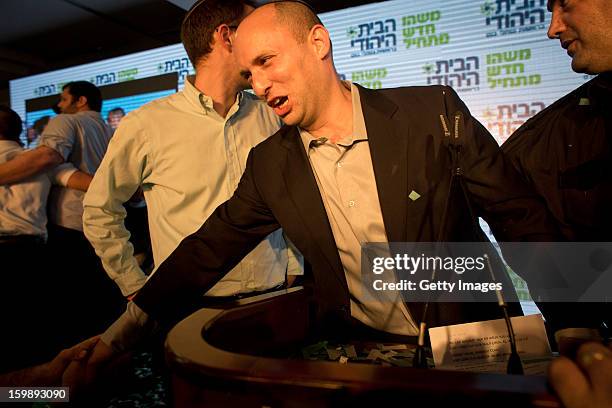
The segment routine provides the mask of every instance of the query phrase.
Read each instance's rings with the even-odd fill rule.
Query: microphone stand
[[[449,137],[449,145],[452,156],[452,177],[449,186],[449,190],[443,214],[437,241],[439,244],[443,237],[444,228],[447,222],[447,218],[450,201],[453,190],[454,182],[457,181],[467,205],[470,217],[474,221],[474,215],[469,200],[469,196],[462,177],[462,170],[459,163],[459,157],[462,147],[460,138],[462,131],[462,113],[458,110],[454,115],[454,135],[451,134],[445,115],[441,114],[440,119],[445,137]],[[496,290],[498,304],[502,310],[508,331],[510,340],[511,352],[507,367],[507,374],[524,374],[523,365],[517,350],[515,336],[513,328],[508,312],[508,307],[500,290]],[[418,340],[413,359],[413,367],[418,368],[428,368],[424,350],[425,340],[425,333],[427,328],[426,319],[429,303],[429,299],[424,306],[419,328]],[[496,281],[490,261],[489,257],[485,253],[485,257],[492,280]],[[431,280],[433,281],[436,274],[436,269],[432,270]],[[476,227],[474,231],[476,234]]]
[[[507,304],[504,299],[501,290],[496,290],[498,304],[502,310],[508,331],[511,350],[506,372],[509,374],[514,374],[523,375],[524,373],[522,362],[517,350],[515,335],[510,317],[509,317]],[[486,253],[484,256],[493,282],[496,282],[489,256]]]
[[[460,132],[462,121],[462,113],[458,110],[454,116],[454,136],[451,135],[450,128],[447,122],[447,117],[443,114],[439,115],[442,128],[445,138],[449,138],[449,144],[452,157],[452,174],[441,222],[437,238],[437,248],[442,240],[445,226],[447,222],[449,206],[455,180],[461,177],[462,171],[459,165],[459,156],[461,148],[460,137]],[[426,319],[431,296],[430,294],[424,306],[419,326],[417,346],[413,358],[413,368],[428,368],[424,347],[425,347],[425,335],[427,328]],[[431,281],[434,281],[436,274],[435,266],[431,275]]]

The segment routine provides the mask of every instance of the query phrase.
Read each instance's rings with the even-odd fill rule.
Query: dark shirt
[[[612,72],[598,76],[559,100],[529,120],[507,140],[502,149],[516,168],[546,202],[563,236],[569,241],[594,242],[612,242]],[[544,313],[553,332],[563,327],[609,327],[612,322],[612,304],[586,303],[537,303]]]
[[[612,130],[612,72],[598,76],[559,100],[529,120],[509,138],[502,148],[516,168],[546,201],[549,209],[555,217],[558,227],[567,240],[588,242],[601,241],[612,241],[612,152],[611,148]]]

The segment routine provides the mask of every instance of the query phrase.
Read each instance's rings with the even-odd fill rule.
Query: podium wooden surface
[[[364,407],[411,406],[418,404],[437,406],[447,402],[454,406],[533,407],[560,407],[559,401],[548,391],[545,377],[469,373],[430,369],[431,370],[361,364],[274,358],[285,350],[298,346],[308,334],[308,309],[305,292],[300,288],[294,288],[242,300],[218,307],[201,309],[179,323],[170,331],[166,340],[166,357],[172,373],[174,407]]]

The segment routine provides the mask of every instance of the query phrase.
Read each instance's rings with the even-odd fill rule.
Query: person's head
[[[28,146],[37,140],[38,137],[42,134],[48,123],[50,119],[50,116],[46,115],[33,122],[32,126],[27,129],[26,136],[26,141]]]
[[[120,107],[116,107],[118,108],[111,109],[108,113],[107,118],[107,122],[112,129],[116,129],[118,127],[119,123],[124,116],[125,116],[125,111]]]
[[[581,72],[593,74],[612,71],[612,17],[612,5],[609,0],[548,0],[548,8],[552,13],[551,23],[548,30],[548,36],[552,39],[559,39],[562,46],[572,58],[572,69],[577,72]]]
[[[23,143],[20,139],[20,135],[22,131],[22,121],[18,114],[7,106],[3,105],[0,105],[0,139],[4,140],[8,140],[16,142],[23,147]]]
[[[41,135],[50,120],[50,116],[46,115],[42,117],[33,122],[32,128],[36,131],[38,135]]]
[[[185,15],[181,28],[181,40],[188,56],[195,69],[209,56],[216,44],[229,46],[231,42],[231,35],[243,18],[255,8],[255,2],[244,0],[197,0]]]
[[[61,113],[74,113],[91,110],[93,111],[100,112],[102,105],[102,98],[101,93],[98,87],[91,83],[86,81],[77,81],[73,82],[69,82],[63,86],[58,105],[57,105]]]
[[[283,1],[264,5],[257,9],[242,22],[238,29],[234,44],[242,75],[250,81],[255,93],[266,101],[282,119],[286,124],[299,126],[307,130],[314,124],[326,108],[326,93],[338,79],[333,63],[331,43],[329,34],[315,13],[308,7],[300,2],[290,1]]]

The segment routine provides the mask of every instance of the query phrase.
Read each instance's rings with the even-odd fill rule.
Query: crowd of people
[[[94,384],[98,370],[213,298],[229,299],[274,290],[302,280],[312,286],[318,329],[330,333],[368,330],[415,339],[423,322],[422,305],[391,299],[371,303],[360,290],[362,242],[463,241],[465,227],[485,218],[499,241],[609,241],[612,219],[606,210],[612,202],[611,158],[612,100],[612,13],[604,0],[548,0],[552,18],[547,36],[559,40],[572,58],[572,69],[598,76],[529,120],[501,148],[450,87],[440,86],[370,90],[340,79],[334,66],[330,34],[309,6],[301,1],[279,1],[256,8],[245,0],[200,0],[186,13],[180,36],[195,70],[182,91],[143,106],[122,118],[114,133],[110,126],[123,111],[114,111],[105,124],[100,115],[102,100],[98,89],[88,82],[73,82],[65,85],[58,105],[62,113],[48,121],[35,148],[24,152],[20,147],[21,120],[8,107],[0,111],[0,252],[20,261],[5,282],[2,313],[18,328],[0,351],[6,355],[1,370],[6,371],[52,360],[40,366],[7,374],[5,378],[35,378],[38,372],[69,383],[75,374]],[[559,357],[550,366],[550,381],[566,407],[612,406],[612,351],[602,344],[586,344],[573,360]],[[610,304],[541,303],[550,331],[571,327],[591,327],[610,337]],[[135,253],[126,219],[126,203],[146,201],[154,273],[150,274]],[[495,318],[496,306],[438,303],[430,305],[427,325],[436,326]],[[467,214],[446,211],[456,173],[446,169],[459,164]],[[443,120],[461,127],[461,157],[437,153],[447,149]],[[38,346],[33,333],[41,327],[57,336],[35,360],[25,361],[23,348]],[[29,324],[35,317],[45,316],[43,327]],[[419,199],[407,200],[412,191],[421,191]],[[22,308],[24,290],[30,307]]]

